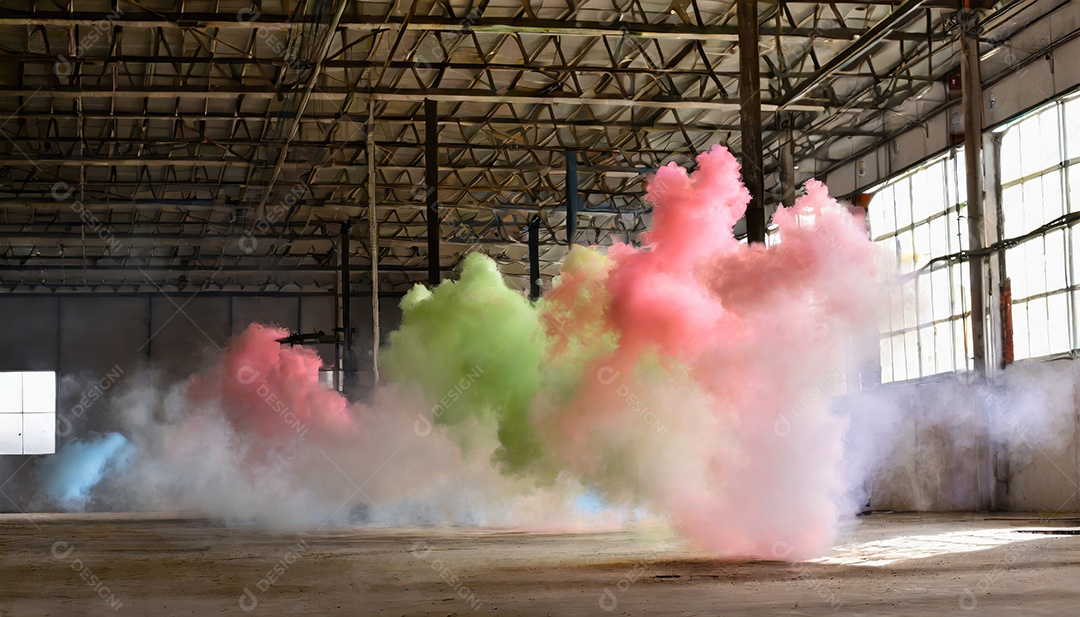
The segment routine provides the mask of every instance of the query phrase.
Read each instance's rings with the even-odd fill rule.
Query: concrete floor
[[[275,534],[245,529],[229,529],[200,518],[129,515],[0,515],[0,617],[90,615],[338,614],[343,615],[768,615],[933,615],[968,612],[978,615],[1078,615],[1080,602],[1080,519],[1042,521],[1034,517],[963,515],[875,515],[862,518],[843,534],[841,547],[823,560],[801,563],[719,560],[697,555],[658,528],[596,533],[549,534],[465,529],[445,530],[333,529],[311,534]],[[1030,532],[1057,529],[1056,536]]]

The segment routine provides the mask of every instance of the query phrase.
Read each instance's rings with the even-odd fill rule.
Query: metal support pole
[[[567,232],[566,239],[568,247],[574,245],[576,237],[577,215],[580,204],[576,151],[567,151],[566,156],[566,226]]]
[[[739,92],[740,96],[742,174],[743,181],[750,193],[751,199],[746,212],[746,225],[748,242],[765,243],[765,223],[761,105],[758,8],[757,0],[736,0],[739,32],[738,43],[740,70]]]
[[[353,335],[351,323],[351,292],[350,245],[351,221],[342,222],[339,249],[339,256],[341,276],[341,319],[344,345],[343,356],[343,370],[344,376],[343,391],[348,393],[354,385],[356,375],[353,348]]]
[[[785,130],[785,140],[780,149],[780,179],[782,194],[781,201],[785,207],[789,207],[794,206],[796,190],[794,147],[794,135],[792,129]]]
[[[983,128],[981,79],[979,67],[978,30],[978,15],[965,6],[959,13],[962,30],[961,39],[961,56],[962,104],[964,116],[965,162],[967,200],[966,211],[969,239],[969,270],[973,363],[975,384],[984,387],[991,387],[986,383],[987,349],[985,336],[986,312],[986,258],[979,253],[985,245],[985,236],[982,152],[982,136]],[[977,435],[977,470],[978,508],[989,511],[995,504],[994,495],[996,484],[994,470],[994,454],[989,436],[989,423],[994,421],[986,408],[986,429]]]
[[[425,99],[425,118],[426,122],[425,139],[425,160],[426,168],[425,183],[426,187],[428,258],[428,285],[433,287],[439,284],[441,267],[440,252],[440,231],[438,193],[438,130],[437,101],[430,99]]]
[[[535,215],[529,222],[528,229],[529,266],[530,276],[530,299],[534,301],[540,297],[541,291],[541,272],[539,258],[539,239],[540,217]]]
[[[366,136],[368,216],[369,226],[369,249],[372,286],[371,297],[372,327],[372,362],[373,384],[379,384],[379,351],[381,343],[380,327],[379,266],[379,244],[377,211],[375,198],[376,184],[376,152],[374,134],[374,101],[369,98],[369,109]]]
[[[983,212],[982,137],[983,122],[982,111],[982,92],[979,67],[978,44],[975,31],[977,20],[972,18],[964,21],[965,29],[961,37],[961,60],[962,102],[964,117],[967,202],[966,213],[968,224],[969,244],[972,255],[969,259],[970,295],[972,322],[972,344],[975,374],[981,378],[986,375],[985,321],[985,258],[977,253],[985,246],[984,241],[985,228]]]

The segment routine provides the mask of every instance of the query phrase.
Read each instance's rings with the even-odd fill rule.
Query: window
[[[1068,189],[1078,181],[1072,166],[1080,157],[1080,146],[1071,138],[1080,137],[1080,98],[1051,102],[1006,127],[1001,136],[1000,169],[1004,238],[1014,238],[1032,231],[1080,207]],[[1053,229],[1006,250],[1006,274],[1011,279],[1014,359],[1023,359],[1066,353],[1077,347],[1077,325],[1071,317],[1077,299],[1076,263],[1072,263],[1080,249],[1080,230],[1069,228]]]
[[[963,154],[960,149],[933,159],[919,168],[890,181],[876,190],[868,208],[872,238],[887,267],[899,274],[899,280],[890,287],[889,310],[881,329],[880,351],[883,383],[971,368],[972,364],[969,315],[966,292],[968,271],[966,263],[928,265],[933,258],[945,256],[968,248],[966,221],[963,217],[965,189],[962,183]]]
[[[0,454],[50,454],[55,452],[56,404],[57,381],[55,372],[42,371],[38,372],[0,372]]]

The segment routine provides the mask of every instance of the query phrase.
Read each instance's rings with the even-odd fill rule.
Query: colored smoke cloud
[[[483,525],[564,526],[590,521],[608,524],[641,519],[643,510],[665,519],[691,542],[715,554],[791,559],[818,554],[830,546],[837,522],[847,509],[843,456],[845,421],[829,411],[829,400],[845,389],[845,371],[862,360],[856,343],[877,326],[879,301],[872,248],[862,218],[829,197],[823,184],[809,182],[805,197],[775,215],[779,245],[740,245],[732,231],[750,201],[733,156],[722,147],[701,155],[693,174],[673,164],[660,169],[648,188],[655,219],[641,246],[614,245],[605,252],[575,246],[554,288],[535,306],[505,283],[493,261],[476,253],[465,259],[460,278],[431,290],[418,285],[402,300],[403,322],[383,356],[389,382],[366,404],[353,404],[318,383],[319,358],[312,351],[278,345],[282,330],[254,325],[230,343],[218,364],[172,388],[137,388],[114,401],[136,459],[101,482],[99,489],[122,508],[195,508],[233,520],[279,526],[320,525],[332,520],[373,524],[463,523]],[[70,444],[51,460],[58,469],[76,463],[82,445]]]

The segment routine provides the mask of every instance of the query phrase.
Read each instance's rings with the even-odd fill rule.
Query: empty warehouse
[[[1080,604],[1080,12],[1072,0],[0,0],[0,617],[139,615],[709,615],[1076,615]]]

